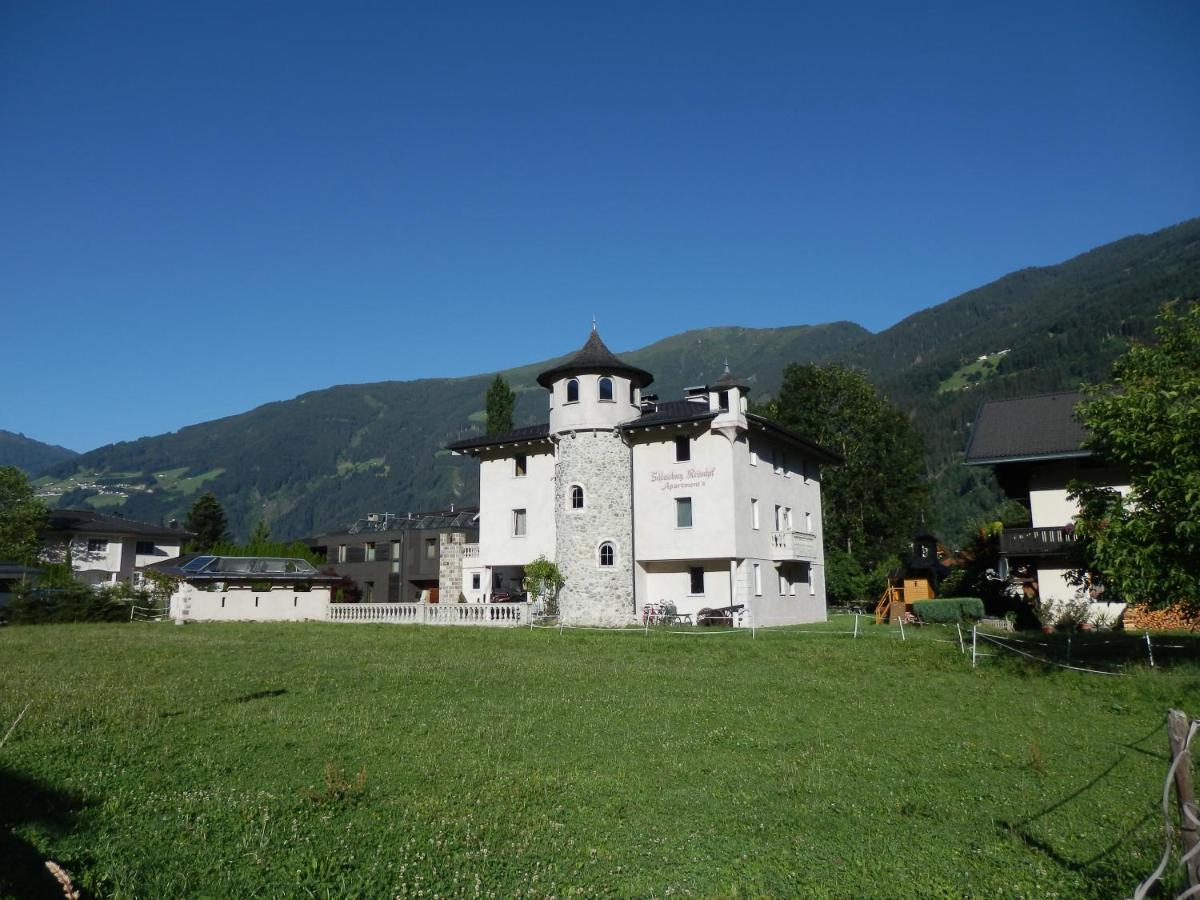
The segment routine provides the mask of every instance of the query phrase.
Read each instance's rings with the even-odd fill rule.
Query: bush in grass
[[[979,598],[961,597],[963,598],[945,598],[916,601],[912,604],[914,613],[923,621],[934,623],[951,623],[964,620],[976,620],[984,617],[984,604]]]
[[[131,605],[146,606],[150,601],[150,594],[123,583],[91,587],[74,579],[69,563],[43,564],[41,573],[34,581],[24,582],[17,586],[12,599],[6,608],[7,620],[13,624],[38,624],[84,622],[116,622],[129,620]]]

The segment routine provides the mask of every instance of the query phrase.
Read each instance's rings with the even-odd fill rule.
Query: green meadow
[[[1185,638],[1152,669],[1132,657],[1120,678],[1050,668],[1009,655],[984,658],[974,670],[944,628],[899,633],[870,625],[856,641],[842,619],[816,629],[690,634],[307,624],[68,625],[0,628],[0,737],[29,705],[0,751],[0,894],[49,897],[41,861],[54,859],[93,897],[689,896],[716,897],[1124,897],[1154,868],[1162,851],[1161,793],[1167,765],[1164,713],[1172,705],[1200,715],[1200,665]]]

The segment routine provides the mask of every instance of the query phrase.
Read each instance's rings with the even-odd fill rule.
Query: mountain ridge
[[[784,366],[791,362],[839,362],[864,368],[880,389],[911,416],[928,443],[927,463],[936,499],[935,527],[958,533],[993,507],[999,495],[989,474],[956,466],[975,410],[984,399],[1049,390],[1074,389],[1081,381],[1105,378],[1112,360],[1134,339],[1150,338],[1159,303],[1179,296],[1200,296],[1200,218],[1145,235],[1132,235],[1051,266],[1027,267],[908,316],[878,333],[848,321],[761,329],[726,325],[687,330],[619,355],[656,376],[652,390],[666,399],[720,374],[726,361],[754,387],[753,399],[761,400],[777,391]],[[134,518],[180,517],[199,490],[211,489],[223,500],[233,531],[243,536],[263,517],[277,535],[289,537],[344,525],[369,511],[403,511],[474,502],[475,469],[442,449],[446,443],[481,430],[485,388],[496,372],[464,376],[336,385],[155,436],[107,445],[51,467],[37,485],[49,502],[118,509]],[[517,393],[516,423],[525,424],[545,418],[545,395],[533,378],[570,354],[501,370]]]

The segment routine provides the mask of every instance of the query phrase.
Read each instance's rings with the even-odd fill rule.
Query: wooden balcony
[[[1058,526],[1056,527],[1022,528],[1007,528],[1002,531],[1000,537],[1000,553],[1005,556],[1020,557],[1061,555],[1067,552],[1076,541],[1074,530],[1071,526]]]
[[[794,531],[777,531],[772,533],[772,561],[781,562],[797,561],[806,562],[816,562],[820,554],[820,547],[814,534],[808,532]]]

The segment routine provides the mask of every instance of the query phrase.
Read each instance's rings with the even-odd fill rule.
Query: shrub
[[[969,619],[974,620],[984,617],[984,604],[979,598],[962,597],[964,598],[945,598],[917,601],[913,603],[913,612],[925,622],[940,623],[950,623]]]

